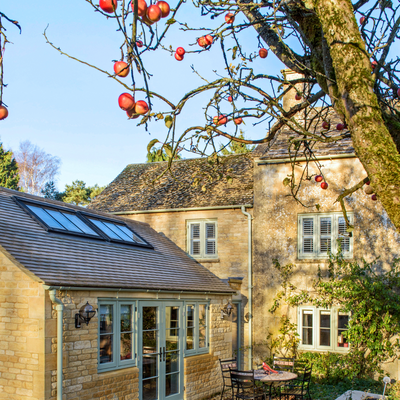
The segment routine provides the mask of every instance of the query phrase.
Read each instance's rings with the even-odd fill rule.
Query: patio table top
[[[255,379],[261,381],[261,382],[270,383],[281,381],[289,381],[297,378],[299,376],[296,374],[291,372],[283,371],[278,371],[278,373],[265,374],[263,370],[255,370],[255,374],[254,375]]]

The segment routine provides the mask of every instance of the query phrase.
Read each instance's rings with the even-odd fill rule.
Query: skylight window
[[[104,233],[112,239],[115,240],[128,242],[135,243],[145,244],[145,242],[136,235],[129,228],[124,225],[117,224],[113,222],[111,222],[104,220],[100,220],[89,218],[90,221],[94,224]]]
[[[154,248],[133,231],[122,221],[116,220],[99,215],[83,209],[81,211],[76,209],[60,206],[50,203],[43,203],[36,201],[18,197],[14,197],[15,201],[41,225],[47,230],[50,231],[78,236],[88,237],[94,239],[102,240],[143,247]]]
[[[100,236],[79,218],[75,215],[52,209],[26,204],[27,207],[38,217],[47,225],[51,228],[63,230],[72,232],[79,233],[87,234],[95,236]]]

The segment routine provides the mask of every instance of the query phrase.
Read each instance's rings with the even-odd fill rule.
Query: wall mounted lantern
[[[231,314],[234,307],[232,305],[228,300],[228,303],[222,307],[221,308],[221,319],[225,319],[224,318],[225,315],[229,317]]]
[[[85,322],[87,326],[88,325],[92,317],[96,314],[96,310],[87,302],[86,305],[82,306],[79,311],[79,313],[75,314],[75,325],[76,329],[81,327],[81,322]]]

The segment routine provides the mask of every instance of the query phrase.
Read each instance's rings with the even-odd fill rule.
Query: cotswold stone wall
[[[218,253],[218,258],[214,260],[206,259],[197,259],[200,263],[217,276],[222,279],[227,279],[230,277],[238,277],[243,278],[241,286],[235,287],[241,295],[236,298],[241,299],[242,314],[241,339],[242,346],[248,346],[248,333],[247,324],[243,324],[243,316],[249,312],[248,305],[248,218],[238,209],[219,209],[215,210],[186,211],[125,215],[123,216],[147,223],[158,232],[162,233],[182,249],[187,252],[187,236],[186,221],[200,219],[216,219],[218,226],[218,235],[217,239]],[[243,353],[243,367],[247,365],[247,351]],[[245,210],[252,215],[254,209],[248,208]]]
[[[98,298],[116,298],[116,292],[102,292],[70,291],[67,292],[57,292],[57,297],[63,301],[65,307],[63,324],[64,330],[64,341],[63,358],[64,362],[63,391],[65,400],[77,399],[82,400],[96,399],[103,400],[130,400],[139,398],[139,367],[134,367],[108,372],[97,372],[98,335],[98,322],[97,315],[90,321],[89,325],[83,324],[80,329],[75,328],[74,316],[87,301],[97,310]],[[184,371],[185,399],[192,400],[202,399],[220,391],[222,384],[218,359],[231,357],[231,325],[229,321],[220,319],[220,306],[227,303],[229,297],[215,296],[211,299],[210,316],[210,354],[188,357],[184,359]],[[57,349],[56,330],[57,312],[47,295],[46,305],[46,360],[56,360]],[[57,380],[56,372],[56,363],[46,373],[46,400],[55,400]],[[132,294],[124,292],[120,298],[127,298],[156,299],[156,295],[147,293],[136,293]],[[166,297],[171,300],[179,300],[179,295],[170,295]],[[184,299],[181,293],[180,300]],[[160,300],[162,295],[158,294]]]
[[[293,282],[299,289],[311,289],[313,279],[317,276],[318,268],[326,269],[329,261],[320,259],[312,260],[303,260],[297,258],[298,244],[298,214],[311,213],[321,213],[341,211],[340,206],[335,200],[344,188],[352,187],[367,176],[360,162],[355,158],[335,160],[321,160],[322,171],[329,185],[328,190],[322,190],[314,180],[305,183],[298,196],[305,205],[320,203],[320,209],[303,207],[288,195],[289,191],[282,183],[290,172],[290,164],[268,164],[255,167],[254,242],[254,302],[255,306],[254,339],[256,343],[261,343],[268,331],[277,332],[281,315],[288,312],[294,322],[298,322],[296,310],[281,309],[272,316],[268,311],[281,284],[278,274],[273,265],[273,260],[277,259],[282,266],[292,262],[295,266]],[[354,212],[353,252],[355,261],[365,258],[369,262],[379,257],[379,263],[384,268],[389,268],[394,259],[400,256],[400,236],[396,231],[379,201],[374,201],[360,189],[345,201],[347,210]],[[391,365],[392,376],[398,375],[397,365]],[[259,354],[266,354],[266,348],[259,345]],[[318,173],[311,169],[310,173]]]
[[[4,255],[0,252],[0,399],[15,400],[42,400],[44,388],[44,300],[44,290],[41,284],[31,279]]]

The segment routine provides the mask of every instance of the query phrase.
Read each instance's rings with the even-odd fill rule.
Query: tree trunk
[[[344,112],[351,135],[355,151],[370,178],[372,187],[380,200],[393,224],[400,232],[400,156],[392,137],[386,125],[376,96],[373,90],[375,77],[372,73],[371,62],[360,34],[354,14],[351,0],[312,0],[315,11],[320,21],[329,49],[335,73],[339,94],[337,99],[331,98],[333,104],[338,103],[336,108]]]

